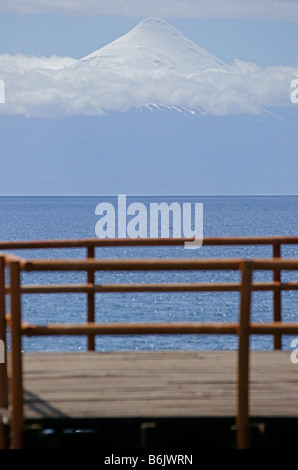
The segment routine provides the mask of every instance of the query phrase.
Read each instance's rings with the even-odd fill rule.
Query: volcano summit
[[[142,21],[134,28],[126,34],[111,43],[82,59],[91,65],[100,67],[110,65],[121,68],[131,68],[135,70],[146,71],[152,70],[177,73],[182,76],[189,74],[197,73],[200,71],[220,71],[230,72],[230,67],[210,53],[199,46],[189,39],[180,31],[162,19],[154,18],[147,18]]]

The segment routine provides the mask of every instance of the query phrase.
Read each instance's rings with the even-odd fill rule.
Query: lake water
[[[298,236],[298,196],[196,197],[192,196],[158,197],[153,196],[147,197],[136,196],[127,198],[127,203],[142,202],[147,208],[152,202],[204,203],[204,237],[223,236],[260,236],[287,235]],[[94,211],[99,203],[108,202],[117,207],[117,197],[0,197],[0,240],[19,240],[85,238],[95,238],[95,225],[99,218]],[[157,321],[184,322],[229,322],[238,320],[239,293],[210,293],[105,293],[96,295],[96,320],[100,322],[152,322]],[[207,349],[235,349],[238,341],[232,336],[171,336],[101,337],[96,338],[96,349],[100,351],[123,350],[184,349],[188,350]],[[42,295],[23,295],[23,318],[27,321],[41,324],[86,322],[86,294],[60,294]],[[182,247],[146,247],[98,248],[96,252],[97,257],[126,258],[158,257],[162,258],[187,257],[193,258],[212,257],[216,258],[245,257],[269,257],[271,253],[270,247],[203,247],[197,250],[188,250]],[[236,273],[221,272],[197,273],[178,272],[152,273],[107,273],[97,273],[97,282],[109,283],[120,282],[185,282],[189,280],[210,282],[238,281],[240,276]],[[45,337],[41,338],[24,338],[24,350],[83,350],[86,346],[86,337]],[[23,275],[24,283],[52,283],[85,282],[86,276],[82,273],[27,273]],[[253,294],[253,321],[270,321],[272,317],[272,292]],[[21,256],[32,258],[85,257],[85,250],[59,250],[18,251]],[[298,321],[298,292],[283,292],[283,321]],[[272,338],[268,337],[252,338],[252,348],[272,349]],[[282,256],[298,258],[298,245],[283,248]],[[283,279],[298,280],[297,273],[284,273]],[[272,279],[267,272],[256,276],[257,281]],[[291,337],[284,337],[283,345],[286,350],[290,348]]]

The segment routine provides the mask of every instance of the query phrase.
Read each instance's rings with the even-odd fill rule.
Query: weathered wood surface
[[[65,353],[27,353],[23,355],[24,366],[25,418],[54,418],[149,417],[212,417],[235,416],[236,408],[237,353],[233,351],[199,351],[195,352],[179,351],[161,351],[159,352],[124,352],[102,353],[91,352]],[[293,364],[290,359],[290,351],[252,351],[251,359],[250,415],[269,417],[298,417],[298,364]]]

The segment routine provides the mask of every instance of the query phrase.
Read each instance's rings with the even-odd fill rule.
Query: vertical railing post
[[[12,322],[11,331],[12,361],[11,394],[12,407],[11,416],[11,449],[23,449],[24,441],[23,393],[22,360],[22,345],[21,322],[21,309],[20,268],[20,264],[17,260],[9,263],[10,271],[11,306],[11,318]]]
[[[249,348],[250,336],[249,327],[250,323],[251,301],[252,277],[252,262],[244,261],[241,265],[242,273],[240,311],[239,326],[239,340],[238,363],[238,383],[237,420],[237,449],[248,449],[250,444],[249,427]]]
[[[279,268],[275,268],[273,272],[273,280],[278,283],[278,287],[274,289],[273,296],[273,316],[274,322],[281,322],[281,291],[280,287],[281,279],[281,272]],[[282,337],[280,333],[275,333],[274,338],[274,349],[279,350],[282,348]],[[273,258],[281,258],[281,243],[273,243]]]
[[[87,321],[93,323],[94,323],[95,319],[95,296],[94,292],[88,292],[87,297]],[[94,335],[90,334],[88,336],[88,342],[87,347],[88,351],[94,351],[95,349],[95,339]],[[88,270],[87,273],[87,283],[93,285],[94,287],[95,278],[95,274],[93,270]],[[90,258],[94,258],[95,256],[95,247],[91,245],[87,247],[87,257]]]
[[[4,357],[0,357],[0,449],[8,449],[8,427],[3,421],[2,412],[8,411],[8,388],[7,365],[7,354],[6,331],[6,306],[5,273],[5,257],[0,255],[0,333],[1,349],[4,353]]]

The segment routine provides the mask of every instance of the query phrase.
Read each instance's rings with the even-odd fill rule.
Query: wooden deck
[[[25,419],[68,418],[124,418],[147,417],[151,418],[196,417],[234,417],[236,410],[236,385],[237,353],[233,351],[165,352],[137,352],[98,353],[94,352],[62,353],[27,353],[23,354],[25,402]],[[298,364],[293,364],[290,360],[290,351],[252,351],[251,358],[250,412],[252,417],[298,417]]]

